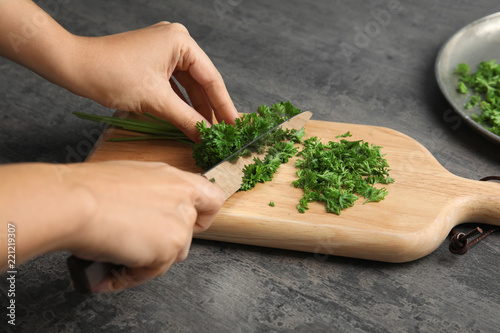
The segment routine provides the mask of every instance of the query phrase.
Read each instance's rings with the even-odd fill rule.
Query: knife
[[[240,156],[244,152],[256,145],[265,136],[279,128],[300,130],[312,116],[312,112],[306,111],[291,118],[256,138],[204,173],[202,175],[223,190],[226,200],[236,192],[237,192],[241,185],[244,167],[253,163],[254,157],[262,154],[255,152],[248,156]],[[68,268],[73,285],[76,291],[83,293],[91,293],[92,289],[100,283],[107,277],[111,275],[120,276],[123,271],[124,266],[81,259],[71,254],[67,261]]]
[[[211,181],[222,189],[225,195],[226,200],[236,192],[241,186],[243,175],[243,169],[248,165],[253,163],[256,156],[263,155],[256,152],[248,156],[242,156],[236,159],[242,152],[250,148],[260,141],[263,137],[279,128],[285,129],[301,129],[313,114],[307,110],[293,117],[259,136],[231,155],[204,173],[203,176]]]

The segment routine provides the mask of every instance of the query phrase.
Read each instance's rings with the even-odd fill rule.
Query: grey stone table
[[[403,132],[420,142],[450,171],[460,176],[475,179],[488,175],[500,175],[500,146],[485,140],[458,119],[438,89],[434,76],[434,62],[440,46],[456,31],[468,23],[500,9],[496,0],[360,1],[248,1],[240,0],[182,1],[91,1],[47,0],[39,2],[65,27],[76,34],[98,36],[139,28],[164,20],[182,22],[217,66],[239,111],[252,112],[259,105],[289,100],[301,108],[314,111],[314,119],[384,126]],[[463,256],[451,255],[447,241],[430,256],[405,264],[392,264],[337,257],[320,257],[313,254],[216,242],[194,240],[188,260],[176,265],[164,276],[134,289],[118,293],[87,296],[74,293],[65,265],[66,253],[54,253],[41,256],[19,267],[16,295],[18,332],[279,332],[284,331],[311,332],[498,332],[500,305],[500,235],[494,234]],[[101,128],[71,116],[71,110],[110,115],[111,111],[43,80],[26,69],[0,58],[0,163],[37,161],[62,163],[82,161]],[[6,314],[6,275],[2,274],[0,282],[0,331],[8,329]],[[396,8],[390,16],[376,18],[377,13]],[[359,37],[363,29],[372,29],[368,38]]]

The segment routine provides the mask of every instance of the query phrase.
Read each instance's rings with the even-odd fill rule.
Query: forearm
[[[72,35],[55,21],[44,11],[31,1],[23,0],[0,0],[0,55],[20,64],[26,67],[52,82],[67,88],[77,75],[73,62],[78,52],[77,36]]]
[[[23,164],[0,166],[0,229],[0,248],[4,255],[0,255],[0,271],[4,271],[7,266],[7,231],[9,223],[15,225],[16,255],[16,265],[41,254],[58,250],[71,249],[77,245],[74,240],[81,234],[81,228],[93,203],[90,197],[82,187],[64,180],[64,174],[71,171],[69,166],[53,164],[31,163],[33,164]]]
[[[131,277],[130,284],[124,285],[119,277],[111,276],[98,289],[116,290],[136,285],[162,274],[173,264],[186,258],[193,234],[207,229],[225,200],[221,190],[203,177],[160,163],[129,161],[114,161],[65,165],[36,163],[0,166],[0,253],[0,272],[7,268],[9,222],[15,225],[15,257],[17,265],[40,254],[60,250],[68,250],[80,258],[123,265],[127,267],[126,274]]]

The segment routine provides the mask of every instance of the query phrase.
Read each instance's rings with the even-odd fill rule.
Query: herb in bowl
[[[476,73],[470,73],[470,66],[464,63],[458,64],[454,72],[455,74],[459,75],[460,80],[457,89],[458,93],[465,94],[473,93],[470,99],[466,104],[464,108],[469,109],[475,106],[479,106],[481,111],[479,115],[473,114],[471,118],[495,134],[500,136],[500,65],[496,63],[496,60],[482,61],[478,66]]]

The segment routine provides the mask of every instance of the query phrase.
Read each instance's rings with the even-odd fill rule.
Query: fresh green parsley
[[[281,164],[286,163],[296,155],[300,156],[296,163],[298,180],[292,182],[294,186],[304,189],[304,194],[297,207],[302,214],[308,207],[308,203],[314,201],[325,202],[327,212],[338,214],[344,209],[352,206],[361,195],[366,202],[383,200],[388,193],[386,187],[378,188],[373,185],[379,183],[388,184],[394,181],[389,175],[388,165],[382,154],[379,146],[370,145],[363,141],[348,141],[344,139],[338,142],[321,143],[316,136],[302,142],[304,131],[286,131],[278,129],[271,132],[258,147],[266,153],[264,158],[254,158],[254,162],[243,169],[244,174],[240,190],[248,191],[260,183],[271,181]],[[208,168],[216,164],[265,132],[301,112],[289,102],[281,102],[270,107],[260,106],[256,113],[243,115],[234,126],[221,123],[208,128],[202,122],[197,125],[202,135],[202,143],[194,145],[193,156],[200,167]],[[352,136],[350,132],[337,136],[343,138]],[[296,143],[303,143],[303,149],[299,152]],[[274,207],[274,201],[268,204]]]
[[[470,117],[495,134],[500,135],[500,65],[496,63],[496,60],[484,61],[480,63],[476,72],[471,74],[470,71],[470,66],[464,63],[458,64],[454,72],[460,79],[457,89],[459,93],[463,94],[474,93],[465,106],[466,110],[475,106],[480,106],[481,112],[479,115],[474,114]]]
[[[336,138],[339,138],[352,137],[351,133],[350,132],[351,131],[346,132],[346,133],[336,136]]]
[[[118,138],[112,138],[108,141],[120,142],[118,141],[130,141],[153,140],[172,140],[190,145],[195,144],[186,135],[171,123],[147,113],[142,114],[150,119],[150,121],[134,119],[129,119],[117,117],[105,116],[84,113],[82,112],[73,112],[77,117],[83,119],[106,124],[112,126],[134,132],[144,134],[140,136],[129,136]]]
[[[270,201],[269,204],[269,206],[274,207],[275,207],[275,203],[272,201]]]
[[[308,203],[314,201],[325,202],[327,212],[338,214],[344,209],[353,206],[359,195],[366,199],[365,203],[372,201],[381,201],[389,193],[385,187],[377,188],[372,185],[379,183],[388,184],[395,181],[389,177],[389,166],[381,151],[379,146],[370,145],[363,141],[348,141],[343,139],[338,142],[331,141],[326,144],[322,143],[316,136],[304,141],[304,147],[298,154],[299,158],[296,163],[298,179],[292,183],[295,187],[304,189],[304,194],[299,203],[297,208],[299,212],[304,213],[308,208]]]
[[[263,183],[267,181],[271,181],[274,175],[278,170],[279,166],[284,163],[287,163],[289,159],[297,154],[298,148],[293,146],[295,141],[281,141],[277,136],[275,141],[268,149],[265,157],[263,160],[259,158],[254,158],[254,163],[246,166],[243,170],[244,175],[242,182],[241,190],[247,191],[253,188],[258,183]]]
[[[196,124],[197,128],[200,132],[202,141],[193,146],[193,156],[198,166],[204,169],[209,169],[266,132],[301,112],[301,110],[297,108],[289,102],[281,102],[270,107],[265,105],[259,106],[256,112],[245,114],[236,119],[234,126],[223,122],[207,127],[203,121]],[[257,146],[264,150],[266,145],[270,145],[286,137],[292,137],[300,135],[295,131],[279,131],[273,131]]]

